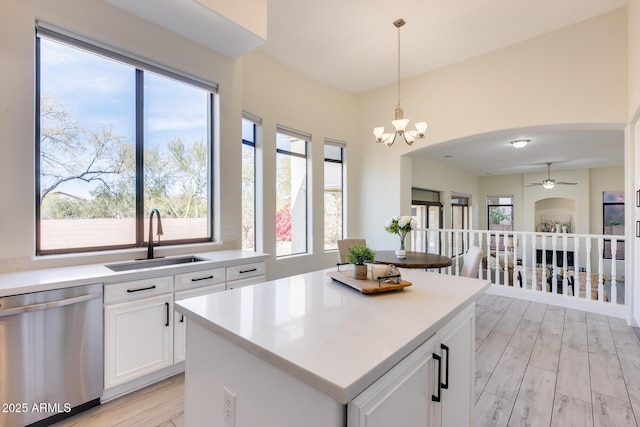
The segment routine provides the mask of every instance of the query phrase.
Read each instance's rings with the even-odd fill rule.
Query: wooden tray
[[[378,281],[367,278],[368,279],[353,279],[353,271],[349,270],[347,271],[332,271],[327,273],[332,279],[351,287],[365,294],[374,294],[391,291],[402,290],[404,287],[411,286],[411,282],[401,280],[399,284],[388,282],[382,282],[378,283]]]

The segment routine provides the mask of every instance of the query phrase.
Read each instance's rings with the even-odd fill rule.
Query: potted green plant
[[[375,261],[375,251],[361,244],[356,244],[348,249],[346,260],[349,263],[354,264],[354,279],[367,279],[367,268],[366,263],[371,263]]]

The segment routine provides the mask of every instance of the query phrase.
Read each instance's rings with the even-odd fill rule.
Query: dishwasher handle
[[[2,317],[21,314],[65,306],[80,303],[102,297],[102,293],[92,293],[84,295],[46,302],[4,309],[0,309],[0,317]]]

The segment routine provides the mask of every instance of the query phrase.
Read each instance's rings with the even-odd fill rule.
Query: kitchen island
[[[446,425],[459,426],[471,423],[473,406],[474,360],[474,301],[489,287],[489,282],[416,270],[401,270],[403,279],[413,284],[403,290],[375,295],[364,295],[327,277],[329,269],[220,293],[201,296],[177,302],[176,310],[187,318],[187,346],[185,412],[187,426],[212,425],[244,427],[255,426],[323,426]]]

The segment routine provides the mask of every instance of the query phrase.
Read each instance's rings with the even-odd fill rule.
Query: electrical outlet
[[[223,412],[225,422],[231,427],[235,427],[236,405],[236,395],[230,391],[227,387],[224,387]]]
[[[227,236],[235,236],[236,234],[236,226],[234,225],[228,225],[227,228],[226,232]]]

